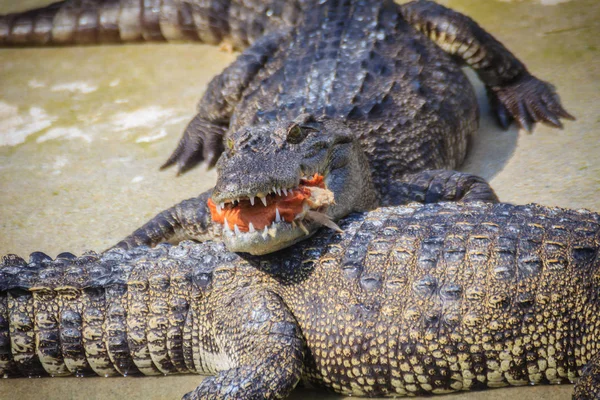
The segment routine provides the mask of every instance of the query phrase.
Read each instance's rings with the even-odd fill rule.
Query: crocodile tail
[[[209,44],[229,43],[233,48],[243,49],[266,32],[294,23],[305,0],[297,0],[283,3],[277,0],[225,0],[203,1],[165,0],[66,0],[49,6],[21,13],[17,13],[0,16],[0,46],[22,46],[67,45],[156,41],[197,41]]]
[[[189,4],[174,0],[67,0],[50,6],[21,13],[11,14],[0,17],[0,43],[4,45],[60,45],[155,41],[182,39],[194,40],[199,38],[194,26],[192,13]]]
[[[11,351],[10,322],[7,289],[12,286],[15,278],[14,273],[28,264],[23,259],[14,255],[4,256],[2,263],[2,267],[0,270],[0,377],[10,377],[20,375]]]
[[[0,269],[0,376],[7,377],[18,375],[33,377],[46,376],[46,372],[43,368],[36,350],[34,331],[33,298],[28,291],[41,270],[47,267],[50,257],[40,252],[31,253],[29,263],[17,256],[11,255],[3,257]]]
[[[183,349],[190,344],[184,344],[184,325],[189,319],[189,292],[192,288],[192,268],[204,254],[198,243],[185,242],[176,248],[164,243],[152,249],[143,246],[128,250],[114,249],[98,254],[90,252],[78,257],[70,253],[61,253],[54,260],[40,252],[32,253],[28,262],[15,255],[8,255],[0,258],[0,377],[22,376],[31,377],[76,375],[81,376],[95,375],[104,376],[190,372],[186,366],[194,358]],[[169,280],[171,275],[178,280],[171,291]],[[214,255],[223,253],[223,247],[212,250]],[[174,306],[165,310],[165,303]],[[140,289],[140,284],[148,289]]]

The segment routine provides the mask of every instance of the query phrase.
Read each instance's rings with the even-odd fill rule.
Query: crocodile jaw
[[[300,180],[300,185],[283,191],[275,188],[269,194],[231,199],[218,204],[209,198],[208,203],[213,221],[221,226],[221,236],[229,251],[240,252],[245,252],[256,255],[269,253],[291,245],[312,235],[322,224],[340,230],[325,212],[334,202],[334,193],[327,189],[327,178],[317,173],[312,178],[304,177]]]
[[[256,255],[261,255],[270,253],[294,244],[309,237],[318,230],[320,224],[314,222],[300,221],[304,228],[300,228],[299,223],[278,222],[274,222],[268,227],[260,231],[250,232],[238,232],[223,229],[222,239],[228,250],[235,252],[244,252]]]

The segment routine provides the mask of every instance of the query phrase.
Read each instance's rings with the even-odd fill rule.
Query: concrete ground
[[[40,49],[0,49],[0,254],[13,253],[24,255],[40,250],[54,256],[65,249],[78,254],[90,248],[99,252],[119,240],[161,210],[207,189],[215,182],[215,174],[199,167],[176,179],[173,171],[158,172],[158,167],[174,148],[208,81],[236,57],[211,47],[192,44],[149,44],[143,45]],[[564,131],[538,126],[531,135],[512,127],[506,132],[499,129],[490,115],[481,85],[475,81],[481,100],[482,115],[480,132],[463,170],[488,178],[502,200],[515,203],[531,202],[600,211],[600,93],[600,56],[597,39],[600,34],[600,3],[596,0],[534,0],[514,1],[448,0],[443,3],[471,16],[522,59],[533,74],[556,85],[567,110],[577,117],[576,122],[566,122]],[[160,378],[105,378],[17,379],[0,381],[0,398],[39,399],[175,399],[196,386],[201,378],[195,375]],[[479,399],[524,398],[569,399],[572,387],[568,386],[502,389],[485,392],[450,395],[448,399]],[[43,0],[13,1],[0,0],[0,13],[49,2]],[[296,389],[293,399],[326,398],[324,394]]]

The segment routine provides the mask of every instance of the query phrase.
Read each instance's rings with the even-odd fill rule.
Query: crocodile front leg
[[[223,138],[225,134],[235,107],[241,99],[243,92],[268,61],[277,51],[282,43],[289,35],[289,29],[284,29],[272,33],[260,39],[237,58],[235,62],[212,80],[198,106],[198,113],[187,127],[177,147],[167,161],[162,165],[161,170],[177,163],[178,169],[178,175],[188,170],[205,159],[209,167],[213,167],[223,151]]]
[[[577,382],[574,389],[573,398],[575,400],[591,400],[600,398],[600,353],[598,353],[583,367],[582,375]]]
[[[470,18],[431,1],[418,0],[400,6],[401,13],[407,21],[437,44],[445,51],[461,60],[474,69],[486,86],[492,107],[495,111],[500,125],[506,129],[514,118],[522,128],[530,132],[534,123],[541,122],[557,127],[563,127],[560,118],[575,119],[562,106],[553,86],[546,82],[540,80],[528,72],[524,64],[499,42]]]
[[[212,399],[226,400],[231,399],[278,399],[285,398],[299,381],[302,373],[305,345],[297,322],[281,298],[269,291],[250,288],[244,293],[237,291],[232,299],[219,299],[215,304],[213,328],[216,334],[220,349],[219,354],[210,354],[211,358],[228,359],[230,368],[204,380],[197,389],[183,397],[187,400]],[[222,312],[222,301],[227,304],[228,313]],[[199,354],[201,358],[209,355]]]
[[[207,202],[212,192],[212,188],[195,198],[185,200],[178,204],[161,212],[137,230],[114,246],[127,249],[143,245],[154,246],[163,242],[171,242],[175,243],[187,239],[202,241],[213,239],[216,235],[212,228],[213,224]]]
[[[406,175],[400,180],[392,183],[382,190],[382,205],[386,206],[407,204],[411,202],[432,203],[445,201],[462,202],[481,201],[495,203],[499,201],[495,193],[488,183],[482,178],[471,174],[447,170],[428,170]]]

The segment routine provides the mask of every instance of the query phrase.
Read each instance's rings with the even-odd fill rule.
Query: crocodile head
[[[366,157],[354,135],[343,122],[332,120],[318,121],[308,114],[303,114],[294,120],[244,128],[225,138],[225,151],[217,163],[218,179],[208,203],[213,221],[222,227],[222,237],[229,250],[254,254],[266,254],[288,246],[311,235],[323,224],[337,230],[334,221],[354,211],[368,210],[376,206],[377,198],[371,179],[371,174]]]

